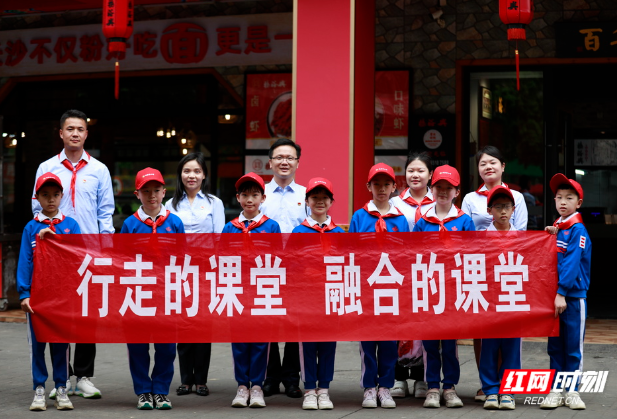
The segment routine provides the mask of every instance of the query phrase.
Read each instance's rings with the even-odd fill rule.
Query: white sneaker
[[[515,408],[515,399],[510,395],[502,395],[500,398],[499,409],[502,410],[514,410]]]
[[[67,396],[68,395],[70,396],[74,394],[70,378],[66,381]],[[56,388],[54,387],[51,391],[49,397],[50,399],[55,400],[56,396]]]
[[[396,404],[391,395],[390,390],[389,388],[384,387],[380,387],[378,393],[378,397],[382,408],[395,408]]]
[[[236,397],[233,399],[231,407],[247,407],[248,405],[249,396],[249,392],[246,386],[242,385],[238,387]]]
[[[266,407],[266,405],[263,392],[260,386],[253,386],[250,391],[250,403],[249,407],[253,408],[257,408]]]
[[[304,393],[304,397],[302,405],[302,409],[305,410],[318,410],[318,400],[317,395],[315,390],[313,389],[314,390],[309,390]]]
[[[580,397],[578,391],[570,391],[566,394],[565,401],[565,405],[569,407],[570,409],[575,410],[582,410],[586,409],[586,405],[585,404]]]
[[[404,381],[395,381],[394,386],[390,391],[391,396],[394,398],[404,398],[409,395],[409,390],[408,385],[406,380]]]
[[[143,393],[138,395],[138,400],[137,409],[142,410],[152,410],[154,407],[154,402],[153,397],[151,393]]]
[[[364,396],[362,404],[363,409],[364,408],[376,408],[377,406],[377,393],[375,388],[374,387],[372,388],[366,388],[364,392]]]
[[[417,398],[426,398],[426,394],[428,390],[427,382],[423,381],[417,380],[414,383],[414,397]]]
[[[75,390],[74,394],[82,397],[87,398],[96,399],[101,398],[101,393],[91,382],[89,377],[83,377],[78,379]]]
[[[540,406],[541,409],[553,409],[564,405],[564,397],[561,391],[550,391],[550,393],[546,395],[543,401]]]
[[[433,389],[429,389],[426,394],[426,399],[423,405],[423,407],[428,408],[439,408],[440,406],[440,393],[439,389],[435,388]]]
[[[487,410],[496,410],[500,408],[499,399],[498,395],[496,394],[489,394],[491,395],[486,395],[486,399],[484,403],[483,408]]]
[[[318,403],[318,408],[321,410],[330,410],[334,407],[332,402],[329,397],[329,394],[328,389],[318,389],[317,391]]]
[[[74,408],[72,404],[69,399],[66,389],[66,387],[62,386],[57,389],[56,396],[55,405],[58,410],[71,410]]]
[[[43,387],[39,385],[36,389],[33,401],[29,409],[31,411],[42,411],[46,410],[46,406],[45,391]]]
[[[446,407],[451,408],[456,408],[463,407],[463,403],[462,401],[458,396],[455,389],[451,388],[452,389],[447,389],[443,391],[443,397],[445,401]]]

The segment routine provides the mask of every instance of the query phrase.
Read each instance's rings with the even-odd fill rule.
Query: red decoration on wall
[[[519,63],[518,40],[526,40],[525,25],[529,24],[533,18],[533,0],[500,0],[499,5],[499,16],[503,23],[507,25],[508,40],[516,40],[517,42],[515,52],[517,79],[517,90],[520,90],[519,69]]]
[[[102,21],[103,33],[108,39],[108,51],[111,53],[124,53],[126,50],[126,43],[128,38],[132,35],[134,14],[133,9],[133,0],[103,0],[103,16]],[[115,69],[115,83],[114,90],[116,99],[119,99],[119,64],[116,60]]]

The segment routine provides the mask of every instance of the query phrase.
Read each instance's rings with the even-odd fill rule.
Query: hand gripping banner
[[[438,233],[259,234],[158,234],[58,235],[37,241],[32,290],[33,323],[38,339],[43,342],[112,343],[322,341],[393,340],[557,336],[558,322],[554,315],[554,300],[557,288],[557,262],[555,237],[543,232],[514,232],[506,235],[490,232],[448,232]]]

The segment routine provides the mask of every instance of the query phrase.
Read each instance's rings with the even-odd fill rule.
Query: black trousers
[[[79,343],[75,345],[73,364],[69,364],[69,377],[74,375],[79,378],[84,377],[92,377],[94,374],[94,365],[96,354],[96,344],[91,344]],[[69,360],[70,358],[70,344],[69,346]]]
[[[395,368],[395,381],[404,381],[410,379],[417,381],[424,381],[424,365],[416,366],[409,368],[400,366],[397,361]]]
[[[285,343],[283,360],[281,361],[278,344],[277,342],[272,342],[270,346],[266,378],[265,382],[275,386],[282,382],[286,388],[291,385],[299,386],[300,374],[300,368],[299,345],[297,342],[289,342]]]
[[[178,343],[177,346],[178,357],[180,368],[181,383],[187,385],[202,385],[207,383],[208,374],[211,356],[211,343]]]

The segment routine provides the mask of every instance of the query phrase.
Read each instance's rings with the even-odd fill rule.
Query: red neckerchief
[[[478,194],[488,197],[489,192],[490,192],[489,190],[481,191],[481,189],[485,186],[484,182],[475,192]],[[509,186],[506,184],[502,182],[501,185],[509,189]]]
[[[143,222],[147,225],[152,227],[152,233],[156,233],[157,231],[157,227],[163,224],[168,217],[171,211],[167,210],[165,216],[161,216],[157,217],[156,221],[153,222],[151,218],[147,218],[145,221],[141,219],[137,211],[133,214],[136,218]]]
[[[457,215],[453,217],[447,217],[442,220],[435,216],[429,216],[431,217],[427,217],[426,213],[422,218],[426,219],[425,220],[434,224],[438,224],[440,226],[439,231],[448,231],[445,227],[445,223],[458,218],[465,214],[463,211],[454,205],[455,206],[453,207],[457,209]]]
[[[402,214],[398,208],[394,207],[398,214],[386,213],[388,214],[383,215],[378,211],[370,211],[368,208],[368,202],[363,208],[366,212],[378,218],[378,220],[375,225],[376,232],[387,232],[387,226],[385,222],[384,218],[395,217],[402,215]]]
[[[88,162],[87,160],[81,159],[75,167],[71,163],[68,158],[61,162],[66,168],[72,172],[71,182],[70,186],[71,192],[71,197],[73,208],[75,208],[75,192],[76,178],[77,172],[85,166]],[[90,158],[90,156],[86,151],[86,155]],[[60,153],[57,157],[60,158]]]
[[[324,233],[332,230],[337,227],[335,223],[331,220],[330,224],[324,227],[323,228],[318,225],[320,224],[316,224],[312,226],[309,223],[307,219],[306,219],[300,224],[302,225],[310,228],[315,230],[320,233]]]
[[[267,216],[263,215],[259,222],[255,222],[251,221],[248,227],[242,222],[239,221],[239,217],[231,221],[232,225],[233,225],[239,229],[241,229],[243,233],[248,233],[252,230],[262,225],[269,219]]]
[[[45,224],[49,225],[50,230],[55,233],[56,229],[55,225],[60,223],[64,221],[65,217],[66,216],[62,215],[62,218],[45,219],[41,221],[41,220],[38,219],[38,216],[34,216],[36,220]]]
[[[419,204],[411,195],[405,198],[403,197],[410,188],[407,188],[399,195],[400,199],[407,203],[408,205],[417,207],[415,215],[415,223],[422,217],[421,210],[421,206],[429,204],[434,202],[434,200],[427,197],[426,195]]]
[[[579,223],[584,224],[583,221],[582,217],[580,213],[577,213],[577,214],[567,220],[567,221],[559,223],[557,222],[561,217],[556,220],[552,226],[556,227],[561,230],[569,229],[570,228],[575,224]]]

